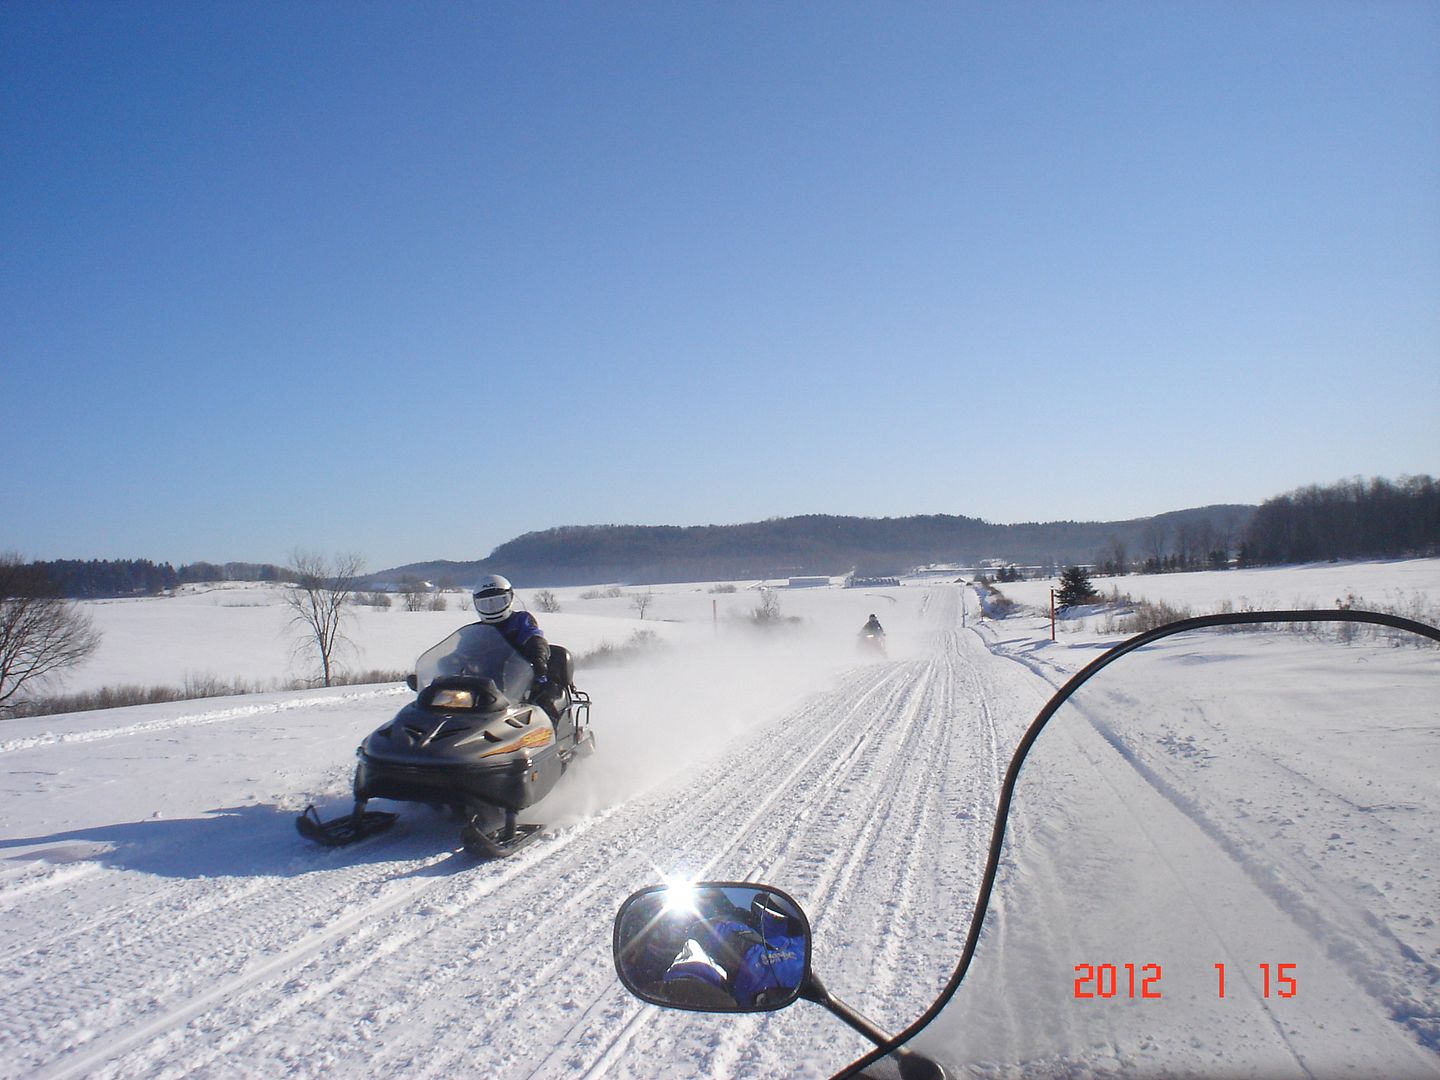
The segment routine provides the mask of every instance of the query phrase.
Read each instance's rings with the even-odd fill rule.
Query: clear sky
[[[1215,502],[1255,502],[1314,481],[1440,472],[1440,4],[1431,2],[1101,3],[433,3],[6,0],[0,7],[0,547],[30,557],[284,562],[294,548],[363,553],[372,569],[432,558],[476,559],[518,533],[572,523],[708,524],[817,512],[877,516],[957,512],[993,520],[1120,519]]]

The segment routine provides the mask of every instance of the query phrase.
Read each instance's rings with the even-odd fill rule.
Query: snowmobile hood
[[[370,735],[362,745],[361,752],[370,758],[417,765],[498,764],[510,755],[529,756],[555,746],[555,734],[548,717],[537,707],[508,705],[493,711],[461,710],[439,710],[424,707],[417,702],[405,706],[394,719]]]

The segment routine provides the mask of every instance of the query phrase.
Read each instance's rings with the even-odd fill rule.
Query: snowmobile
[[[861,631],[858,636],[858,647],[862,653],[887,657],[886,638],[883,631],[866,628]]]
[[[1047,649],[991,639],[990,650],[1026,666],[1057,688],[1023,732],[1001,780],[998,756],[972,806],[995,806],[987,851],[978,813],[958,812],[953,842],[976,893],[968,924],[908,866],[881,909],[862,891],[849,910],[834,877],[798,883],[833,903],[826,932],[847,947],[834,961],[876,973],[891,1016],[906,1002],[914,1019],[895,1035],[831,994],[813,970],[811,920],[788,892],[758,881],[670,881],[634,892],[616,913],[611,951],[625,989],[652,1005],[710,1013],[754,1013],[782,1009],[801,999],[822,1005],[875,1046],[833,1075],[935,1080],[961,1075],[1440,1076],[1440,928],[1434,919],[1440,807],[1434,776],[1440,760],[1440,628],[1390,614],[1345,609],[1239,612],[1185,619],[1123,639],[1078,668]],[[723,953],[711,923],[741,940],[747,964],[763,968],[765,995],[737,991],[742,949]],[[806,860],[785,852],[781,837],[761,837],[768,858],[804,877]],[[796,1042],[794,1027],[771,1043],[750,1026],[742,1040],[782,1058]],[[779,908],[787,927],[777,937],[746,911]],[[831,1073],[854,1052],[828,1064],[804,1061],[808,1073]],[[1124,657],[1123,676],[1094,677]],[[933,846],[914,846],[915,860],[932,858]]]
[[[543,799],[577,758],[592,755],[596,741],[589,727],[590,697],[574,685],[572,656],[562,647],[551,645],[548,678],[543,694],[533,693],[535,676],[530,664],[491,624],[475,623],[463,627],[421,655],[406,682],[418,696],[359,746],[353,785],[355,804],[350,814],[322,822],[312,804],[296,822],[302,836],[328,846],[343,846],[390,828],[398,814],[365,809],[369,800],[378,798],[448,807],[464,824],[460,837],[467,851],[481,857],[504,857],[536,840],[543,825],[517,823],[518,813]]]

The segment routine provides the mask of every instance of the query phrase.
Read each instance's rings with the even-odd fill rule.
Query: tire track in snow
[[[918,868],[956,861],[953,850],[936,852],[934,820],[939,811],[972,818],[977,798],[985,798],[996,786],[993,722],[983,696],[976,702],[973,691],[983,685],[958,655],[954,634],[938,642],[936,658],[900,668],[901,681],[880,712],[889,719],[884,743],[844,763],[843,776],[852,789],[844,802],[825,783],[815,804],[821,808],[804,831],[790,836],[781,852],[764,852],[769,868],[759,875],[792,891],[815,919],[819,964],[840,953],[826,949],[825,922],[844,922],[840,937],[896,943],[896,955],[916,946],[918,930],[939,905],[973,897],[973,890],[942,881],[927,892],[915,878]],[[771,1014],[762,1018],[728,1018],[721,1034],[696,1047],[696,1075],[760,1075],[789,1069],[789,1062],[767,1060],[763,1048],[777,1041],[773,1026],[805,1027],[802,1009],[790,1014]],[[977,710],[981,717],[977,732],[983,748],[973,763],[987,794],[966,790],[946,798],[958,779],[934,745],[954,746],[952,718],[967,718]],[[892,995],[903,976],[883,948],[880,956],[871,958],[863,975],[824,973],[826,983],[873,1016],[873,1007],[844,988],[868,985],[866,994],[882,1000]],[[585,1075],[603,1076],[622,1066],[621,1053],[647,1056],[639,1022],[632,1017]],[[986,837],[967,829],[968,866],[952,873],[978,876]],[[898,1006],[909,1020],[930,998],[911,981],[903,986],[916,1001]],[[873,935],[857,928],[854,913],[867,914],[883,916]],[[937,953],[953,963],[964,928],[961,922],[954,927],[952,948],[940,945]],[[956,698],[956,669],[969,672],[965,693]],[[907,762],[927,761],[931,773],[906,772]],[[649,1049],[668,1059],[674,1056],[657,1044]],[[780,868],[801,878],[776,876]],[[832,1018],[821,1016],[820,1025],[834,1025]],[[836,1068],[850,1058],[836,1054]],[[864,805],[868,811],[856,816],[855,805]],[[968,809],[955,811],[954,804],[962,800]],[[948,962],[936,980],[950,973]],[[837,1041],[833,1029],[826,1041]],[[892,891],[882,885],[898,882]]]
[[[89,925],[87,933],[31,938],[25,942],[25,952],[0,969],[0,977],[13,992],[0,1000],[0,1035],[16,1030],[18,1020],[7,1000],[24,999],[24,1011],[39,1028],[73,1022],[87,1027],[105,1016],[121,1016],[141,1007],[137,1002],[190,997],[195,988],[232,977],[255,951],[286,950],[290,938],[305,937],[309,931],[293,918],[277,921],[277,911],[303,912],[316,918],[354,904],[357,897],[382,885],[389,872],[358,864],[333,873],[236,883],[234,878],[182,882],[164,890],[161,898],[113,907]],[[183,971],[175,971],[171,957],[191,957]],[[27,962],[36,953],[44,957],[41,963]],[[104,941],[97,959],[97,938]]]
[[[97,937],[112,940],[133,931],[136,926],[159,921],[172,932],[183,924],[212,914],[216,909],[242,900],[268,887],[262,880],[244,885],[206,885],[197,889],[192,881],[167,881],[138,896],[129,891],[130,881],[104,881],[99,893],[122,892],[122,896],[91,914],[79,917],[63,903],[29,904],[26,913],[27,935],[14,937],[0,949],[0,970],[15,957],[43,949],[48,957],[69,949],[86,950]],[[102,863],[91,860],[52,875],[48,880],[35,883],[35,889],[70,890],[79,880],[103,873]],[[6,907],[5,896],[0,895],[0,911]],[[88,891],[87,899],[93,898],[97,890]]]
[[[92,876],[100,871],[99,865],[89,861],[31,868],[8,872],[0,884],[0,913],[23,904],[33,905],[37,894],[69,888],[81,880]],[[0,961],[14,951],[29,947],[24,939],[13,939],[6,945],[0,945]]]
[[[627,825],[616,826],[621,835],[566,870],[560,882],[542,875],[530,889],[523,880],[515,884],[521,895],[512,900],[518,910],[527,910],[534,892],[538,904],[546,894],[568,898],[537,925],[528,929],[539,940],[553,941],[552,924],[599,919],[607,924],[618,901],[606,886],[606,872],[612,872],[617,859],[634,847]],[[425,937],[406,950],[403,967],[424,977],[430,987],[451,977],[458,980],[474,966],[469,960],[453,963],[453,955],[469,956],[468,950],[451,944],[456,935],[437,934],[442,918],[428,916]],[[362,951],[361,959],[335,960],[335,970],[304,981],[333,990],[359,981],[375,960],[375,953]],[[513,1012],[524,1012],[528,1004],[526,985],[504,986],[497,1002],[493,984],[487,1000],[487,1011],[492,1015],[508,1001]],[[446,906],[462,917],[469,909],[469,899],[447,888],[445,895],[426,895],[426,902],[436,913]],[[665,812],[669,828],[682,834],[670,846],[681,846],[691,826],[671,811]],[[631,854],[635,880],[654,877],[647,858]],[[517,861],[533,852],[537,857],[553,853],[554,843],[547,841],[516,857]],[[396,972],[388,971],[382,988],[385,996],[392,996]],[[561,968],[570,958],[570,954],[562,951],[547,967],[551,969]],[[293,1013],[293,1008],[264,1007],[266,1016]],[[457,936],[476,939],[476,933],[462,927]],[[723,792],[711,784],[713,800],[723,798]],[[545,972],[528,972],[528,979],[544,979]],[[227,1050],[234,1053],[238,1047],[227,1040]],[[311,1004],[315,995],[307,993],[301,996]],[[364,987],[349,987],[363,997]],[[404,984],[413,985],[408,978],[401,978]],[[387,955],[394,955],[395,950],[386,948]],[[252,1016],[261,1010],[250,1009]],[[347,940],[347,947],[357,944]],[[565,833],[577,834],[573,828]]]
[[[811,702],[794,715],[773,725],[758,748],[740,750],[714,767],[715,782],[703,777],[694,787],[725,804],[718,808],[703,806],[683,810],[693,816],[672,852],[671,866],[693,859],[696,850],[712,854],[694,876],[753,879],[740,868],[755,858],[745,852],[752,845],[773,846],[776,831],[752,827],[766,819],[795,820],[815,799],[804,792],[826,791],[843,764],[857,760],[870,732],[853,733],[844,721],[835,719],[835,694]],[[613,1064],[616,1045],[631,1043],[638,1032],[658,1021],[663,1027],[670,1019],[630,997],[610,976],[602,995],[558,1042],[560,1049],[526,1076],[569,1075],[583,1068],[591,1076],[598,1064],[602,1070]],[[840,691],[853,711],[865,711],[876,697],[892,694],[889,687],[901,677],[896,672],[865,669],[852,676],[851,686]],[[630,1014],[619,1033],[596,1040],[581,1032],[598,1004],[607,1011],[615,1000]],[[754,770],[756,783],[770,785],[762,804],[737,824],[723,811],[734,804],[735,790],[754,791],[749,775],[736,783],[736,769]],[[775,756],[787,750],[799,758],[780,783],[769,776]],[[805,724],[814,723],[821,733],[807,752],[794,735]],[[675,792],[668,792],[658,808],[659,816],[670,817],[676,813]],[[573,1035],[588,1045],[588,1053],[578,1055],[567,1047]],[[654,869],[630,880],[635,886],[655,879]],[[835,759],[828,768],[816,771],[814,764],[828,757]],[[694,822],[711,822],[704,833],[697,833]],[[613,905],[601,914],[608,922],[614,915]]]
[[[0,977],[21,993],[0,999],[0,1033],[19,1036],[19,1047],[0,1046],[6,1057],[17,1061],[22,1051],[41,1076],[67,1076],[87,1072],[104,1060],[187,1019],[235,989],[264,976],[293,955],[306,952],[333,932],[320,921],[349,926],[352,917],[335,913],[389,879],[389,872],[353,868],[329,880],[319,904],[304,905],[314,897],[314,880],[286,879],[282,885],[245,889],[238,898],[214,898],[210,888],[196,894],[197,918],[150,919],[103,947],[104,966],[96,966],[94,950],[77,949],[54,964],[44,943],[33,951],[45,955],[41,964],[0,971]],[[77,1035],[55,1061],[36,1058],[49,1041],[41,1033],[69,1030]],[[356,907],[362,917],[391,904],[383,899]],[[186,907],[185,890],[178,890],[177,903]],[[253,956],[279,956],[256,964]]]
[[[950,973],[958,956],[988,842],[988,821],[999,782],[996,731],[985,685],[971,658],[963,655],[962,638],[951,631],[940,640],[921,699],[913,704],[912,737],[949,748],[950,755],[975,753],[958,767],[943,754],[928,752],[932,770],[912,785],[898,785],[869,847],[851,858],[835,878],[826,906],[844,916],[843,938],[878,944],[860,970],[826,971],[826,985],[894,1031],[909,1023],[930,1001],[936,988]],[[733,1039],[751,1054],[740,1075],[764,1073],[744,1032],[737,1030]],[[903,963],[918,956],[934,959],[933,985]],[[895,760],[902,766],[914,757],[913,743],[899,747]],[[903,847],[887,842],[898,827],[911,841]],[[899,883],[888,895],[874,886],[887,880]],[[820,943],[817,956],[841,956]],[[941,826],[947,818],[957,823],[948,837]],[[869,929],[859,920],[869,908]]]
[[[86,1072],[131,1076],[210,1072],[236,1060],[257,1072],[330,1069],[380,1076],[553,1076],[654,1074],[653,1055],[682,1044],[700,1076],[709,1065],[739,1074],[784,1072],[789,1064],[768,1056],[760,1034],[800,1040],[818,1058],[844,1064],[861,1045],[830,1017],[807,1007],[717,1027],[645,1006],[618,987],[609,958],[610,925],[622,896],[666,870],[703,866],[712,877],[771,877],[815,913],[827,940],[853,937],[843,923],[851,918],[876,924],[894,896],[910,937],[927,935],[934,886],[914,876],[918,861],[935,863],[971,848],[925,840],[949,814],[963,832],[980,795],[955,785],[993,771],[994,722],[974,691],[984,683],[952,634],[925,660],[866,665],[846,673],[835,690],[756,730],[693,776],[554,833],[508,862],[452,869],[449,855],[410,856],[431,837],[395,845],[394,834],[352,850],[365,861],[283,880],[263,879],[246,897],[221,898],[218,882],[196,882],[190,899],[213,913],[173,929],[178,966],[222,946],[225,927],[251,963],[198,976],[157,965],[137,972],[125,1016],[99,1016],[94,1031],[65,1044],[52,1033],[35,1037],[65,1050],[52,1075]],[[878,965],[873,959],[841,955],[833,985],[849,1000]],[[908,989],[895,980],[883,989],[890,998]]]
[[[166,891],[162,901],[147,897],[112,907],[94,925],[110,928],[116,939],[98,947],[71,934],[28,940],[13,970],[2,971],[9,987],[30,988],[19,1016],[12,1011],[15,995],[0,999],[0,1037],[12,1037],[36,1054],[48,1040],[38,1032],[75,1030],[80,1044],[103,1038],[110,1054],[137,1041],[125,1031],[132,1015],[155,1013],[142,1027],[147,1038],[193,1014],[197,992],[208,1003],[217,1000],[210,988],[218,982],[227,995],[253,982],[274,965],[254,966],[249,957],[276,954],[293,960],[314,951],[313,944],[333,936],[326,927],[351,924],[351,911],[367,918],[387,911],[410,896],[409,892],[392,901],[390,884],[400,878],[422,878],[453,859],[454,852],[435,853],[422,837],[411,837],[403,847],[427,847],[426,855],[384,863],[349,863],[328,870],[315,866],[335,854],[303,847],[295,863],[309,862],[306,872],[278,878],[271,876],[235,888],[236,878],[189,881]],[[352,850],[351,859],[376,850],[368,844]],[[153,907],[163,909],[136,922],[136,912]],[[458,871],[475,865],[466,856]],[[184,1002],[177,1010],[166,1003]]]
[[[713,853],[704,873],[715,876],[746,876],[734,865],[757,867],[777,858],[775,847],[785,833],[763,828],[764,821],[816,819],[816,807],[827,805],[842,777],[882,774],[866,756],[874,751],[873,714],[888,715],[916,684],[915,673],[900,666],[884,671],[860,670],[837,692],[849,713],[840,717],[835,694],[822,698],[773,727],[762,741],[753,736],[726,760],[701,771],[678,800],[673,790],[651,800],[648,811],[630,802],[615,819],[616,839],[557,880],[546,878],[536,883],[539,895],[569,897],[531,928],[536,940],[555,941],[547,929],[557,922],[602,927],[598,949],[562,948],[544,966],[522,966],[523,976],[505,976],[511,951],[486,955],[501,939],[479,938],[480,931],[465,932],[483,944],[478,953],[455,945],[450,932],[428,933],[418,952],[408,949],[406,969],[426,974],[428,1020],[457,1034],[442,1047],[388,1044],[367,1061],[378,1075],[408,1067],[417,1075],[450,1075],[474,1068],[473,1046],[483,1041],[494,1053],[496,1031],[525,1026],[527,1016],[572,1013],[576,1022],[538,1040],[559,1047],[536,1063],[527,1045],[487,1061],[494,1075],[566,1075],[607,1058],[606,1048],[635,1044],[641,1061],[650,1038],[671,1038],[653,1028],[682,1029],[694,1016],[671,1017],[640,1004],[616,985],[608,956],[609,923],[624,891],[594,884],[596,878],[638,885],[655,878],[655,865],[679,867],[698,850]],[[328,985],[360,998],[346,1003],[362,1017],[377,1016],[397,973],[391,968],[376,995],[340,975]],[[577,966],[586,978],[557,1010],[543,989]],[[737,1057],[722,1041],[719,1047],[702,1048],[696,1061],[719,1065]],[[733,799],[736,790],[767,792],[763,807]],[[510,900],[518,911],[529,907],[528,880]],[[466,982],[488,981],[494,971],[502,982],[463,993]],[[871,825],[871,852],[877,843],[893,852],[894,845]],[[810,729],[820,732],[809,752],[796,755]],[[792,763],[782,784],[775,781],[776,760]],[[897,740],[901,759],[915,746],[912,741]],[[633,833],[649,837],[641,851],[634,851]],[[732,1033],[742,1045],[750,1041],[742,1029]],[[815,828],[823,834],[830,822],[816,820]],[[827,1030],[834,1021],[820,1016],[819,1025]],[[826,1030],[824,1043],[834,1042],[833,1032]],[[472,1018],[483,1007],[483,1019]]]
[[[131,1026],[108,1032],[99,1045],[87,1046],[38,1074],[49,1078],[88,1074],[104,1062],[131,1076],[141,1062],[121,1064],[113,1060],[141,1043],[149,1043],[140,1058],[157,1059],[168,1069],[175,1066],[174,1052],[185,1045],[184,1033],[175,1030],[212,1010],[223,1011],[230,1002],[241,1000],[256,987],[288,987],[286,1008],[248,1015],[251,1022],[262,1016],[266,1027],[312,1004],[334,986],[295,981],[294,972],[317,956],[335,948],[345,954],[375,938],[381,943],[350,962],[341,982],[359,976],[372,965],[399,951],[427,930],[424,920],[407,917],[402,910],[435,892],[489,895],[526,872],[536,853],[534,848],[502,863],[479,864],[456,850],[406,863],[350,866],[341,876],[348,892],[335,888],[327,910],[306,912],[307,931],[292,940],[245,949],[246,955],[273,955],[192,990],[179,1004]],[[185,1065],[186,1073],[236,1048],[236,1039],[202,1039],[198,1060]],[[369,902],[347,907],[346,901],[356,894],[378,889],[384,892]],[[276,890],[268,890],[264,913],[274,920]],[[484,866],[496,872],[482,876],[468,873]],[[205,946],[191,947],[187,955],[204,955]],[[562,849],[568,841],[563,838],[551,851]],[[293,909],[286,894],[277,900]]]
[[[703,805],[683,809],[692,818],[670,865],[691,859],[697,850],[713,853],[695,876],[747,878],[741,867],[755,859],[744,850],[749,846],[773,847],[775,831],[750,827],[768,817],[783,821],[798,818],[815,799],[814,792],[826,793],[839,770],[863,757],[859,751],[872,736],[870,731],[853,732],[843,717],[837,717],[837,696],[845,701],[844,708],[860,714],[872,709],[877,695],[888,701],[905,679],[902,671],[863,669],[841,690],[813,701],[792,716],[773,725],[761,745],[737,751],[711,769],[717,776],[701,775],[693,790],[710,793],[708,799],[734,804],[733,792],[755,790],[747,777],[736,783],[737,769],[755,770],[759,782],[770,786],[761,808],[737,822],[720,807],[719,828],[714,827],[715,807]],[[618,1046],[631,1044],[640,1032],[655,1025],[673,1027],[673,1018],[639,1003],[616,984],[612,974],[601,993],[566,1035],[556,1039],[559,1049],[526,1076],[570,1075],[583,1070],[591,1076],[615,1066]],[[600,1039],[584,1029],[597,1010],[606,1015],[616,1006],[626,1015],[618,1032],[609,1031]],[[775,755],[786,750],[800,758],[779,784],[770,776]],[[795,737],[813,723],[820,734],[807,752],[796,751],[806,741]],[[667,818],[676,812],[674,791],[662,795],[659,813]],[[636,885],[655,879],[653,868],[646,875],[629,879]],[[697,834],[693,822],[711,821],[706,834]],[[817,771],[812,765],[832,757],[830,767]],[[601,914],[608,924],[614,913],[613,905]],[[579,1054],[572,1046],[573,1041],[584,1045]]]
[[[739,844],[756,834],[750,826],[787,795],[796,782],[820,783],[810,763],[827,755],[831,743],[851,743],[838,757],[853,756],[856,740],[832,719],[832,702],[826,697],[801,710],[824,726],[825,735],[807,753],[795,738],[794,718],[774,724],[769,732],[747,734],[745,745],[705,771],[678,792],[670,788],[650,799],[647,811],[627,804],[627,817],[638,810],[643,831],[655,830],[655,837],[631,863],[634,869],[620,877],[631,888],[656,879],[656,864],[676,866],[692,860],[698,850],[712,855],[695,876],[737,877],[741,874],[723,868]],[[655,1016],[616,984],[608,955],[609,926],[623,893],[611,891],[587,917],[604,926],[602,973],[594,998],[581,1011],[576,1023],[551,1037],[559,1049],[545,1061],[516,1075],[569,1075],[580,1068],[612,1042],[609,1032],[599,1041],[587,1027],[593,1017],[631,1014],[625,1023],[632,1034]],[[776,784],[771,774],[780,753],[800,754],[784,782]],[[733,798],[734,791],[768,790],[767,795],[755,811]],[[520,1023],[527,1005],[523,997],[517,997],[510,1012],[500,1014],[498,1023]],[[858,679],[858,701],[866,702],[884,682],[865,687],[874,674],[862,671]],[[430,1075],[444,1075],[445,1063],[438,1063]],[[571,960],[561,956],[551,967],[561,967]],[[549,970],[540,973],[542,983]]]

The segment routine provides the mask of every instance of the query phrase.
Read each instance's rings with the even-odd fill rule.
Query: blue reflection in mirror
[[[633,894],[622,906],[615,921],[614,954],[617,972],[626,988],[646,1001],[668,1007],[713,1012],[757,1012],[783,1008],[796,1000],[809,972],[811,934],[807,918],[792,898],[769,886],[732,882],[707,882],[652,886]]]

